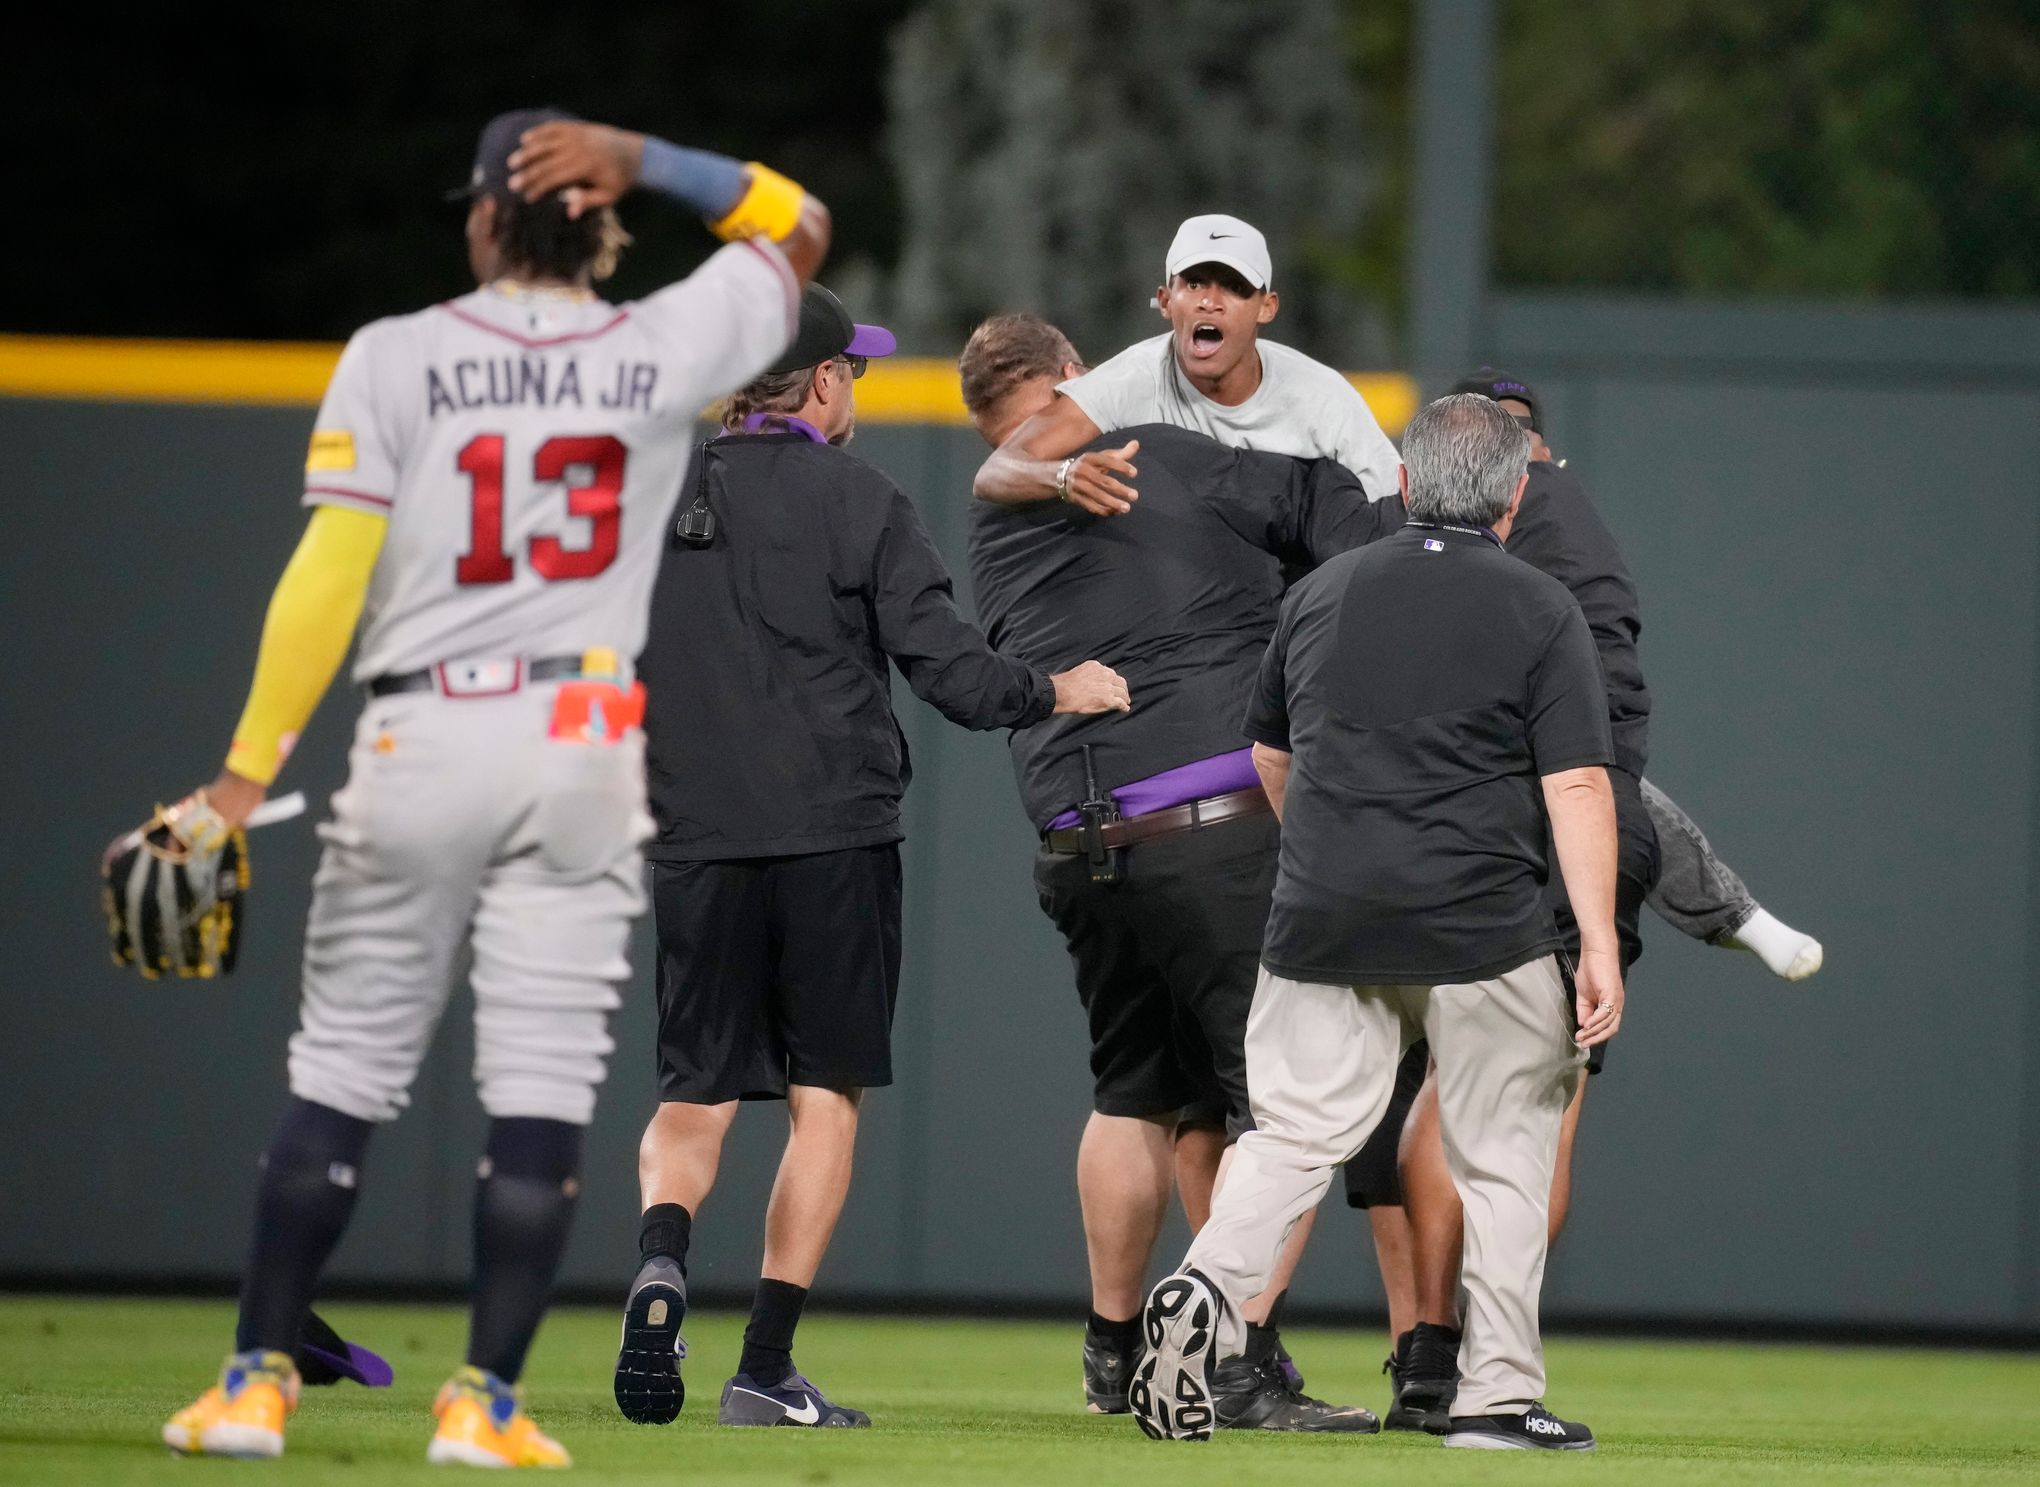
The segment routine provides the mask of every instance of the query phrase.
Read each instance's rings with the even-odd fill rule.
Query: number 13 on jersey
[[[546,582],[592,578],[609,567],[618,553],[621,516],[619,498],[625,475],[626,447],[612,435],[594,436],[555,436],[539,446],[532,459],[532,479],[539,485],[561,484],[577,469],[586,473],[585,483],[565,486],[566,515],[588,521],[586,546],[572,547],[556,535],[533,535],[527,546],[527,561]],[[506,440],[502,434],[481,434],[468,441],[456,458],[457,469],[469,478],[471,489],[471,536],[468,550],[456,559],[455,577],[461,586],[509,582],[515,571],[514,556],[505,548],[504,519]]]

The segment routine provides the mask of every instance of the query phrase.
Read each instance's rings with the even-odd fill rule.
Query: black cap
[[[518,149],[523,133],[541,124],[554,121],[576,121],[576,116],[556,108],[543,107],[509,111],[495,116],[484,127],[479,137],[470,180],[446,195],[449,201],[467,200],[486,192],[507,196],[510,175],[509,158]]]
[[[786,350],[766,371],[766,375],[793,371],[820,365],[842,355],[880,357],[892,354],[896,348],[896,337],[882,327],[854,323],[839,299],[819,283],[811,283],[803,293],[796,336]]]
[[[1494,368],[1484,366],[1477,372],[1458,381],[1448,391],[1453,394],[1474,393],[1499,401],[1506,398],[1523,403],[1529,410],[1531,428],[1536,429],[1539,419],[1537,395],[1526,381]]]

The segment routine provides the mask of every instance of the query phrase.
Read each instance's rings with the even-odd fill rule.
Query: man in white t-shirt
[[[1138,440],[1111,450],[1076,453],[1105,431],[1161,422],[1204,433],[1229,446],[1307,458],[1331,457],[1355,473],[1372,501],[1396,494],[1400,459],[1360,393],[1336,370],[1259,335],[1280,309],[1267,244],[1260,231],[1234,216],[1207,213],[1184,221],[1169,248],[1155,302],[1172,329],[1124,351],[1092,370],[1058,385],[1056,401],[1016,429],[984,463],[973,482],[976,496],[1002,505],[1060,498],[1101,516],[1131,510]]]

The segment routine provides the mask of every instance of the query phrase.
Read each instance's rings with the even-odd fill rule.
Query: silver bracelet
[[[1058,468],[1055,479],[1055,487],[1057,498],[1065,502],[1069,500],[1069,478],[1073,469],[1081,458],[1081,454],[1069,456],[1062,461]]]

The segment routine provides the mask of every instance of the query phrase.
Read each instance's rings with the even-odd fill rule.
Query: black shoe
[[[1557,1419],[1539,1402],[1534,1402],[1526,1413],[1488,1415],[1452,1418],[1443,1436],[1446,1447],[1498,1450],[1525,1449],[1591,1451],[1596,1448],[1595,1438],[1586,1425]]]
[[[1345,1433],[1372,1434],[1381,1431],[1381,1421],[1370,1411],[1358,1406],[1334,1406],[1290,1388],[1271,1354],[1256,1360],[1241,1355],[1216,1366],[1210,1375],[1219,1428],[1311,1433]]]
[[[1412,1333],[1406,1331],[1397,1337],[1390,1353],[1381,1365],[1381,1372],[1389,1377],[1391,1388],[1390,1410],[1385,1419],[1385,1429],[1403,1428],[1396,1421],[1402,1390],[1402,1360],[1406,1353]]]
[[[1140,1351],[1138,1340],[1122,1343],[1116,1340],[1099,1336],[1087,1326],[1083,1346],[1083,1385],[1089,1411],[1098,1414],[1123,1414],[1129,1411],[1128,1388]]]
[[[1142,1326],[1146,1347],[1135,1368],[1128,1389],[1128,1404],[1142,1431],[1154,1440],[1208,1440],[1214,1423],[1211,1386],[1217,1327],[1223,1305],[1214,1288],[1195,1270],[1187,1270],[1164,1278],[1150,1293],[1143,1311]]]
[[[1396,1356],[1390,1360],[1393,1383],[1391,1407],[1385,1423],[1387,1429],[1443,1434],[1450,1420],[1450,1410],[1458,1385],[1458,1356],[1461,1338],[1460,1329],[1420,1323],[1399,1338]]]
[[[777,1385],[762,1385],[743,1372],[726,1381],[721,1398],[718,1421],[725,1426],[788,1426],[822,1428],[868,1428],[872,1422],[865,1412],[832,1403],[804,1376],[795,1372]]]
[[[678,1417],[685,1397],[679,1366],[687,1351],[680,1330],[686,1307],[685,1279],[677,1262],[663,1255],[647,1258],[634,1280],[627,1303],[614,1379],[614,1398],[624,1417],[638,1424],[666,1424]]]

